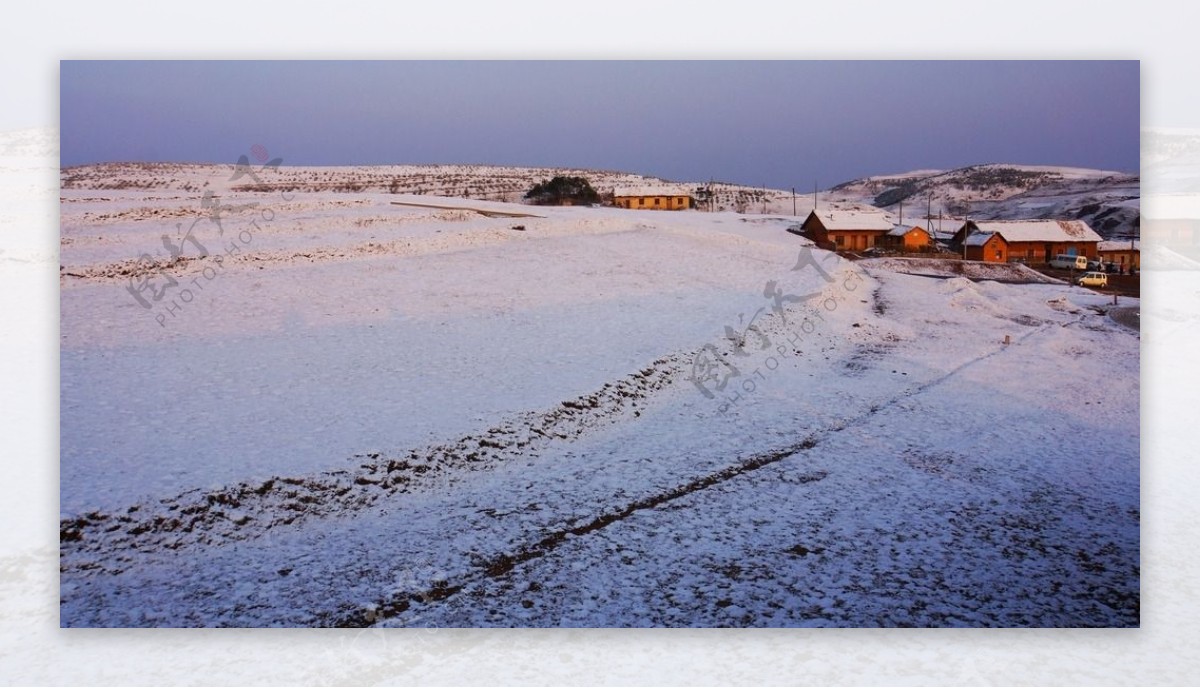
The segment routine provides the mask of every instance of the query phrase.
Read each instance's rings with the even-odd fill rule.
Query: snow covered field
[[[364,191],[232,191],[225,166],[206,177],[227,211],[217,228],[197,189],[64,187],[61,208],[61,624],[72,626],[1137,626],[1139,618],[1139,335],[1106,316],[1112,300],[1079,287],[921,276],[887,261],[848,263],[785,231],[794,217],[549,207]],[[526,218],[484,217],[469,208],[534,214]],[[395,201],[462,206],[451,210],[392,205]]]

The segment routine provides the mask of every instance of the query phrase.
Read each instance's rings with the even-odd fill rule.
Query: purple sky
[[[197,161],[231,163],[257,143],[289,165],[421,163],[471,163],[616,169],[680,180],[714,179],[777,188],[827,186],[866,175],[992,162],[1069,165],[1136,172],[1139,166],[1139,65],[1136,61],[1106,62],[96,62],[63,61],[60,70],[61,161],[64,166],[99,161]]]

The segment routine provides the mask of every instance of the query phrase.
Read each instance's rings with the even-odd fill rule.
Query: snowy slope
[[[774,237],[770,242],[751,242],[721,230],[747,231],[737,218],[705,214],[704,232],[621,211],[552,214],[569,219],[524,219],[525,233],[507,229],[513,220],[419,219],[423,212],[378,205],[353,215],[340,208],[336,217],[306,216],[305,223],[326,223],[325,240],[344,243],[325,254],[315,252],[310,234],[292,231],[289,224],[255,233],[246,253],[228,259],[219,273],[204,260],[189,264],[176,281],[204,286],[193,302],[144,310],[126,290],[128,278],[64,279],[62,362],[64,508],[68,512],[123,503],[147,491],[157,492],[329,465],[331,455],[347,461],[355,452],[412,446],[494,422],[506,410],[557,403],[721,329],[721,318],[735,317],[743,299],[763,287],[752,279],[766,264],[787,262],[787,249],[805,242],[775,226],[753,230]],[[92,254],[111,261],[114,250],[133,246],[118,230]],[[115,461],[131,461],[109,481],[93,480]],[[72,272],[87,272],[67,246],[62,259]],[[354,226],[381,212],[394,221]],[[216,276],[210,282],[201,275],[205,267]],[[690,314],[666,320],[664,313]]]
[[[163,245],[201,215],[200,192],[161,187],[152,169],[123,189],[69,187],[62,191],[61,620],[65,626],[614,626],[1137,625],[1138,598],[1138,335],[1106,317],[1107,297],[1059,284],[1015,284],[902,274],[884,260],[858,266],[818,250],[786,230],[793,217],[520,206],[442,198],[437,209],[392,205],[427,198],[367,191],[223,191],[223,232],[203,221],[182,256],[174,261]],[[156,274],[177,281],[145,309],[126,288]],[[485,217],[469,209],[484,207],[540,217]]]

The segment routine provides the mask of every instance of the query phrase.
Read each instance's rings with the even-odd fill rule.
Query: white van
[[[1088,268],[1088,261],[1086,257],[1081,255],[1073,255],[1061,254],[1055,256],[1049,263],[1050,267],[1062,269],[1069,269],[1073,268],[1077,270],[1086,271]]]

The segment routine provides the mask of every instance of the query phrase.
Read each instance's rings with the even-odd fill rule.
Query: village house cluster
[[[1140,269],[1140,246],[1137,240],[1106,241],[1082,220],[967,220],[952,234],[942,236],[944,249],[968,260],[999,263],[1016,262],[1039,265],[1048,263],[1058,255],[1079,256],[1112,267],[1113,271],[1124,272]],[[933,252],[938,250],[937,231],[927,224],[894,224],[887,213],[875,208],[852,208],[848,209],[819,209],[811,212],[795,232],[813,240],[818,247],[836,251],[859,252],[878,248],[903,253]]]
[[[1001,263],[1016,262],[1044,266],[1057,256],[1081,256],[1114,272],[1126,273],[1140,269],[1140,243],[1136,240],[1106,241],[1083,220],[950,220],[956,231],[941,233],[942,220],[924,223],[896,223],[892,215],[874,206],[835,207],[812,210],[802,223],[788,231],[810,238],[819,248],[833,251],[854,252],[877,250],[901,253],[953,253],[966,260]],[[696,208],[696,203],[689,188],[668,186],[613,188],[613,206],[634,210],[684,210]]]

